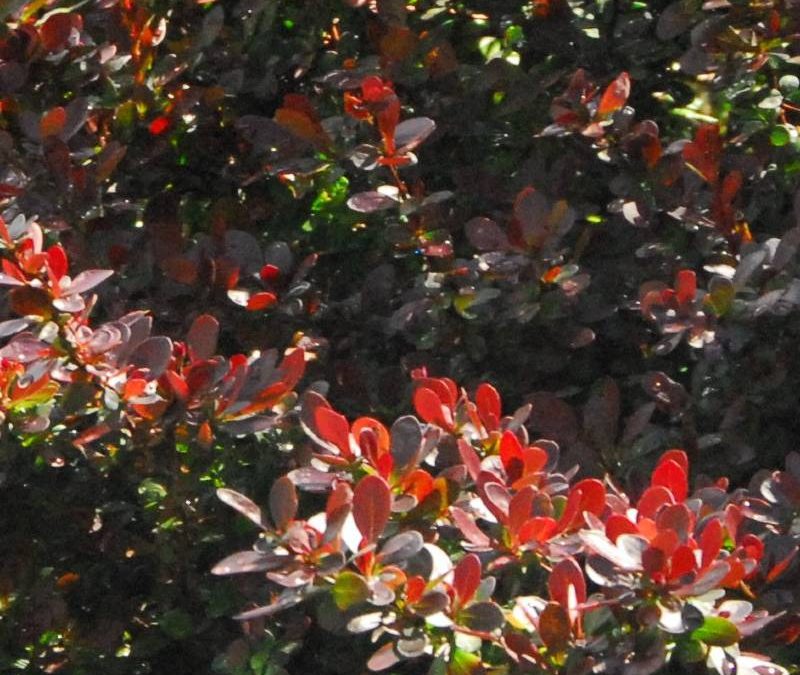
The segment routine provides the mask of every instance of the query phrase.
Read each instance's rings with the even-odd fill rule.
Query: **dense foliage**
[[[800,8],[794,0],[407,0],[86,0],[13,0],[0,8],[0,319],[0,671],[92,673],[357,673],[365,669],[455,675],[478,673],[783,673],[798,668],[800,493],[797,342],[800,337],[800,201],[794,195],[800,164]]]

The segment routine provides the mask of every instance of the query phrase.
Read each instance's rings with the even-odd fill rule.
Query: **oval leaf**
[[[233,490],[226,488],[219,488],[217,491],[217,496],[220,500],[246,517],[256,524],[263,528],[265,527],[262,517],[261,509],[251,500],[247,497]]]
[[[271,489],[269,497],[269,503],[270,511],[273,521],[278,529],[284,529],[294,518],[297,512],[298,506],[298,497],[296,489],[291,479],[287,476],[283,476],[274,483]]]
[[[365,601],[370,595],[370,590],[366,581],[363,577],[356,573],[348,571],[344,571],[338,575],[331,591],[333,599],[337,607],[341,610],[346,610],[357,603]]]
[[[391,510],[391,495],[388,485],[380,476],[370,475],[362,479],[356,486],[353,496],[353,516],[358,529],[368,544],[374,543],[380,536],[389,518]]]
[[[695,640],[701,641],[710,646],[718,646],[722,647],[736,644],[740,638],[739,632],[735,624],[724,617],[709,616],[704,619],[703,624],[691,633],[691,638]]]

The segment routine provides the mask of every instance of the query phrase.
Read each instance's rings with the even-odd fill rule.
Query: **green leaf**
[[[709,288],[709,293],[705,296],[705,301],[711,308],[715,315],[720,316],[725,314],[729,311],[736,293],[734,285],[729,279],[722,277],[714,277],[711,282]]]
[[[452,653],[450,661],[447,670],[447,675],[471,675],[477,672],[481,669],[481,659],[478,655],[459,649],[455,649]]]
[[[791,140],[791,134],[784,124],[773,128],[770,134],[770,141],[773,146],[780,147],[787,145]]]
[[[687,640],[679,640],[676,644],[673,653],[678,660],[683,663],[694,663],[702,661],[706,658],[706,647],[700,642],[693,639]]]
[[[188,613],[180,609],[172,609],[167,612],[160,618],[159,623],[162,631],[172,638],[177,640],[189,637],[193,634],[192,618]]]
[[[736,625],[727,619],[720,617],[706,617],[701,626],[692,632],[690,636],[692,640],[697,640],[711,646],[729,646],[735,644],[741,639]]]
[[[367,599],[370,594],[369,588],[364,578],[353,572],[346,571],[338,575],[332,589],[332,597],[337,607],[342,610],[346,610],[352,606]]]

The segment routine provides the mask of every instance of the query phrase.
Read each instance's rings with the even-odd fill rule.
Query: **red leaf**
[[[659,459],[659,463],[663,462],[669,459],[674,461],[683,468],[684,472],[688,475],[689,471],[689,462],[688,457],[685,451],[678,449],[673,449],[664,453]]]
[[[615,544],[617,539],[621,534],[638,534],[638,529],[634,523],[624,516],[620,514],[612,514],[606,522],[605,527],[606,536]]]
[[[524,464],[524,456],[522,446],[517,436],[511,431],[506,431],[501,438],[499,450],[502,463],[508,472],[515,460],[520,466],[517,472],[521,469]]]
[[[262,281],[268,282],[276,280],[280,276],[280,272],[279,268],[274,265],[270,264],[266,264],[260,271],[259,275]]]
[[[597,115],[601,117],[605,117],[623,108],[625,105],[630,94],[630,79],[627,72],[623,72],[608,86],[603,94],[598,106]]]
[[[388,485],[382,477],[370,475],[364,478],[356,485],[353,496],[353,516],[357,527],[368,544],[374,543],[380,536],[390,516],[391,504],[391,495]]]
[[[766,577],[767,582],[770,583],[776,579],[782,574],[783,574],[795,558],[798,551],[796,546],[788,555],[771,567]]]
[[[548,452],[538,446],[531,446],[523,450],[524,466],[524,475],[528,476],[534,474],[539,473],[545,466],[549,459]]]
[[[205,420],[199,427],[197,437],[198,442],[205,448],[210,448],[214,438],[213,430],[209,421]]]
[[[426,422],[437,425],[448,430],[450,426],[444,415],[442,403],[439,397],[432,390],[425,387],[420,387],[415,390],[413,397],[413,404],[418,415]]]
[[[61,133],[65,126],[67,117],[66,110],[60,106],[52,109],[43,115],[39,127],[40,135],[42,139],[52,136],[56,136]]]
[[[566,558],[553,566],[548,582],[550,597],[553,601],[568,609],[576,603],[581,604],[585,602],[587,597],[586,582],[581,568],[573,558]],[[569,587],[574,588],[574,596],[571,603]]]
[[[479,558],[474,554],[471,553],[462,558],[454,570],[453,577],[453,588],[461,605],[464,606],[472,599],[480,584],[481,578],[481,564]]]
[[[587,511],[597,516],[601,516],[605,508],[606,491],[602,482],[597,479],[592,478],[582,480],[573,486],[572,490],[580,490],[581,494],[580,507],[581,512]]]
[[[95,426],[91,427],[80,434],[72,441],[73,445],[80,448],[101,438],[113,430],[108,424],[100,424]]]
[[[658,530],[662,532],[674,532],[682,543],[686,542],[689,535],[694,529],[694,515],[684,503],[673,504],[661,508],[656,517],[656,525]]]
[[[676,502],[672,492],[663,486],[657,486],[652,486],[645,491],[640,498],[637,507],[640,516],[652,518],[660,507],[666,504],[672,504]]]
[[[463,438],[458,438],[458,447],[460,456],[471,478],[476,481],[481,470],[481,466],[480,459],[472,446]]]
[[[511,494],[504,486],[497,482],[497,478],[494,474],[484,471],[479,475],[478,486],[478,493],[485,505],[500,523],[506,524],[508,519],[508,510],[511,498]]]
[[[166,116],[159,116],[152,121],[149,126],[148,129],[151,135],[156,136],[162,135],[164,133],[170,128],[171,124],[170,118]]]
[[[537,516],[528,520],[520,529],[518,533],[520,544],[525,544],[532,541],[541,542],[545,542],[555,533],[557,524],[554,518]]]
[[[165,376],[175,396],[182,401],[186,401],[190,394],[190,390],[185,380],[179,375],[173,371],[167,369]],[[126,386],[126,394],[125,398],[128,399],[127,390]]]
[[[419,503],[432,492],[434,488],[434,480],[428,472],[422,469],[416,469],[405,477],[402,483],[403,493],[414,496]]]
[[[44,47],[47,51],[52,52],[64,49],[73,29],[80,31],[83,25],[82,17],[78,14],[72,13],[58,13],[50,16],[39,29],[40,36]]]
[[[249,311],[257,311],[265,309],[274,305],[277,301],[277,296],[273,293],[264,291],[264,292],[255,293],[247,300],[246,309]]]
[[[681,305],[688,303],[694,300],[696,296],[697,288],[696,273],[691,270],[680,270],[677,275],[675,290],[678,301]]]
[[[490,430],[496,429],[502,414],[500,397],[496,389],[491,384],[483,383],[477,389],[475,399],[479,414],[485,426]]]
[[[54,245],[48,249],[47,254],[48,261],[47,263],[51,274],[54,281],[59,281],[68,271],[68,261],[66,253],[62,246],[58,245]]]
[[[314,411],[314,424],[319,435],[322,439],[331,443],[339,449],[343,456],[349,459],[353,459],[353,454],[350,447],[350,427],[345,417],[339,413],[328,407],[322,406],[318,406]]]
[[[301,348],[294,348],[286,353],[279,367],[279,373],[282,384],[289,390],[293,389],[301,379],[305,371],[305,351]]]
[[[702,568],[708,567],[717,557],[721,549],[723,542],[723,528],[721,523],[716,517],[707,523],[699,539],[699,545],[702,552]]]
[[[684,146],[682,154],[686,164],[709,183],[716,183],[719,176],[719,168],[722,149],[722,142],[717,124],[706,124],[700,126],[697,130],[694,141]]]
[[[695,571],[697,564],[692,548],[686,545],[683,545],[678,547],[671,557],[670,564],[670,579],[676,579],[684,575]]]
[[[511,533],[518,534],[522,527],[530,518],[532,514],[534,500],[536,497],[537,491],[531,486],[527,486],[515,494],[511,499],[509,503],[507,528]]]
[[[578,490],[572,489],[569,494],[562,514],[557,523],[557,528],[560,533],[567,530],[578,524],[583,522],[583,518],[581,514],[581,503],[582,493]]]
[[[652,476],[651,482],[651,486],[663,486],[669,490],[677,502],[682,502],[688,495],[688,479],[686,473],[682,467],[672,459],[668,459],[659,463]]]

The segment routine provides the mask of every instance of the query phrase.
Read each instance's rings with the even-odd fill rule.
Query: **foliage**
[[[0,523],[0,670],[14,672],[359,672],[365,662],[400,672],[467,673],[480,671],[779,672],[796,662],[798,481],[796,396],[800,293],[797,117],[800,107],[797,7],[791,1],[453,0],[111,0],[77,3],[16,0],[3,5],[0,38],[0,319],[0,494],[10,507]],[[245,543],[249,526],[217,503],[215,493],[263,530],[255,547],[214,563]],[[246,610],[240,626],[226,618],[257,597],[267,609]],[[503,417],[498,389],[518,412]],[[776,658],[769,666],[738,646]]]
[[[311,392],[303,405],[306,429],[318,450],[310,466],[294,470],[274,483],[269,498],[271,521],[251,500],[225,487],[217,495],[264,530],[254,548],[229,555],[211,570],[218,575],[260,571],[283,590],[268,604],[239,614],[242,621],[273,615],[299,603],[314,602],[328,629],[370,634],[378,647],[368,660],[369,669],[380,672],[408,659],[432,660],[429,672],[470,673],[505,665],[518,672],[655,672],[668,660],[677,667],[704,661],[717,672],[788,673],[758,655],[740,652],[739,641],[760,631],[777,617],[751,603],[791,565],[798,547],[781,529],[769,501],[746,490],[728,491],[725,478],[690,493],[686,452],[672,449],[660,457],[649,484],[635,503],[610,480],[585,479],[569,484],[572,473],[557,473],[558,445],[547,440],[529,444],[524,425],[530,407],[502,417],[500,397],[491,385],[481,384],[472,402],[451,380],[430,378],[417,373],[414,401],[419,417],[402,416],[388,429],[372,418],[358,418],[351,425],[320,396]],[[328,493],[325,511],[299,519],[297,487]],[[775,484],[793,484],[798,478],[778,473],[761,487],[769,495]]]

